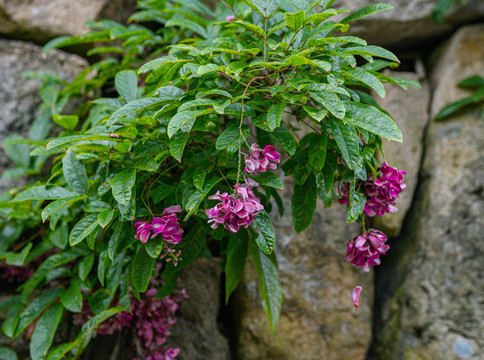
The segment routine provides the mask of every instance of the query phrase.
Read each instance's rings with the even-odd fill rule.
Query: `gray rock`
[[[377,292],[391,289],[390,297],[377,299],[377,311],[376,340],[371,359],[482,359],[484,340],[482,320],[484,316],[484,288],[480,280],[484,275],[482,261],[484,254],[484,152],[484,123],[478,108],[461,113],[449,121],[431,123],[425,143],[426,149],[417,200],[412,209],[411,216],[394,248],[394,261],[392,266],[383,267],[384,271],[377,283]],[[436,54],[437,61],[431,77],[435,88],[432,109],[433,116],[445,104],[459,99],[463,94],[454,88],[460,80],[475,73],[484,74],[484,25],[464,27],[456,33],[447,45]]]
[[[61,35],[81,35],[89,30],[83,24],[89,20],[112,19],[118,21],[124,21],[134,11],[135,0],[78,0],[74,1],[68,0],[0,0],[0,34],[14,39],[24,39],[41,43]]]
[[[447,13],[445,25],[436,23],[432,17],[432,11],[436,0],[389,0],[385,1],[361,0],[336,0],[334,7],[347,9],[351,11],[355,11],[367,5],[381,2],[391,4],[395,9],[380,12],[352,23],[348,34],[356,35],[368,41],[368,43],[382,46],[401,47],[414,46],[419,43],[447,35],[457,26],[484,18],[484,3],[480,0],[470,0],[465,6],[455,7]]]
[[[376,97],[380,106],[391,114],[402,131],[404,139],[403,143],[383,141],[383,151],[387,162],[392,166],[407,172],[405,179],[406,187],[397,202],[398,211],[392,214],[388,213],[381,217],[374,217],[375,226],[390,237],[396,237],[400,232],[406,213],[410,208],[417,184],[422,153],[424,132],[429,120],[430,88],[427,81],[421,81],[422,89],[410,88],[406,91],[395,85],[385,85],[386,97],[383,99]],[[387,75],[415,80],[419,79],[418,74],[391,71]]]
[[[6,136],[16,133],[27,136],[30,125],[37,116],[37,109],[41,102],[39,91],[41,84],[40,80],[22,77],[23,72],[36,71],[41,71],[59,75],[66,80],[71,80],[89,64],[77,55],[72,55],[56,50],[50,52],[46,55],[42,55],[40,47],[24,42],[5,40],[0,39],[0,143]],[[8,166],[12,166],[0,148],[0,174]],[[9,184],[0,180],[0,192],[8,188]]]
[[[180,286],[186,289],[189,298],[182,302],[177,313],[177,321],[171,330],[172,335],[168,339],[170,347],[177,347],[181,350],[177,360],[227,360],[231,359],[228,341],[221,333],[217,324],[217,319],[220,308],[220,268],[218,259],[198,259],[182,272]]]
[[[260,304],[255,271],[250,261],[246,267],[243,283],[236,294],[236,310],[240,318],[240,325],[237,350],[238,360],[273,360],[356,359],[364,359],[371,339],[373,282],[372,273],[367,274],[344,261],[346,250],[346,243],[360,232],[359,225],[345,223],[345,210],[337,204],[328,210],[319,203],[312,225],[301,234],[296,234],[293,229],[290,214],[290,180],[286,180],[286,189],[281,194],[285,204],[286,212],[281,219],[274,211],[271,215],[276,233],[277,244],[276,253],[279,264],[281,281],[284,294],[284,301],[281,317],[273,335],[265,314]],[[351,293],[355,284],[363,287],[358,315],[354,315]]]

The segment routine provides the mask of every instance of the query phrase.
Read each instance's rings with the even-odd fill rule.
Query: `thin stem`
[[[363,232],[366,233],[365,221],[365,217],[366,216],[362,215],[362,224]]]

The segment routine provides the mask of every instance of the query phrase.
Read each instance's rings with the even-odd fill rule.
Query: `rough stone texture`
[[[183,301],[177,314],[177,322],[171,330],[172,334],[169,339],[169,346],[178,347],[182,350],[176,360],[227,360],[231,359],[228,341],[220,332],[217,323],[217,318],[220,307],[220,268],[218,259],[198,259],[182,273],[180,286],[186,289],[189,298]]]
[[[398,212],[391,214],[386,214],[382,217],[375,216],[374,220],[376,228],[381,229],[387,236],[394,237],[399,235],[406,214],[411,205],[417,184],[422,153],[424,132],[429,120],[430,88],[427,81],[421,81],[421,89],[410,88],[406,91],[395,85],[389,84],[385,86],[387,96],[383,99],[377,97],[379,105],[393,115],[403,134],[404,142],[402,143],[383,141],[383,148],[385,159],[390,165],[406,171],[405,182],[407,187],[402,193],[397,202]],[[419,81],[419,76],[414,73],[393,72],[387,72],[387,75],[406,78]]]
[[[394,9],[380,12],[358,21],[353,22],[348,33],[359,36],[368,41],[369,44],[375,44],[384,46],[399,47],[415,46],[417,44],[422,44],[426,41],[449,34],[458,25],[484,18],[484,2],[480,0],[471,0],[464,6],[451,9],[447,16],[445,24],[437,24],[432,17],[432,10],[436,0],[388,0],[384,1],[366,0],[336,0],[334,7],[348,9],[352,12],[370,4],[383,2],[393,5]]]
[[[425,144],[426,149],[417,201],[412,210],[412,215],[402,232],[400,247],[394,262],[384,263],[381,274],[377,275],[377,293],[392,290],[389,298],[377,298],[377,314],[376,339],[370,359],[483,359],[484,338],[482,320],[484,316],[484,289],[480,281],[484,276],[483,258],[484,254],[484,152],[484,123],[477,108],[463,113],[446,122],[431,122]],[[432,116],[444,105],[460,98],[463,94],[455,89],[456,82],[475,73],[484,74],[484,25],[466,27],[459,30],[447,45],[436,54],[437,63],[433,70],[434,100],[432,106]]]
[[[40,80],[24,78],[21,73],[29,71],[41,71],[57,74],[66,80],[71,80],[88,65],[86,61],[75,55],[71,55],[57,50],[49,52],[46,56],[42,55],[40,47],[24,42],[5,40],[0,39],[0,143],[8,134],[19,133],[27,136],[29,126],[36,117],[37,109],[41,102],[39,95]],[[0,173],[10,164],[0,147]],[[9,187],[7,183],[0,180],[0,192]]]
[[[11,0],[0,0],[0,34],[14,39],[24,39],[41,43],[61,35],[81,35],[89,30],[83,24],[89,20],[97,20],[106,18],[118,21],[124,21],[134,11],[135,0]]]
[[[336,204],[333,208],[325,209],[319,203],[312,225],[301,234],[296,234],[293,229],[290,214],[290,190],[293,185],[286,181],[286,190],[281,194],[285,203],[286,213],[281,219],[274,211],[271,215],[276,233],[277,244],[276,252],[279,264],[281,280],[284,296],[283,310],[279,322],[273,335],[260,303],[255,271],[251,262],[246,267],[245,279],[236,296],[236,310],[240,316],[240,325],[237,350],[238,360],[274,360],[355,359],[364,359],[371,337],[371,313],[373,289],[372,280],[372,273],[367,274],[345,262],[346,243],[360,232],[358,224],[346,224],[344,208]],[[358,315],[354,315],[351,293],[355,284],[363,287]]]

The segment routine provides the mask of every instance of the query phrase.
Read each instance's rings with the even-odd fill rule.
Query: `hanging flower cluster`
[[[135,339],[133,339],[133,349],[140,350],[143,356],[146,360],[172,360],[179,354],[180,349],[176,348],[172,348],[164,346],[169,335],[171,327],[176,323],[176,312],[179,307],[179,303],[188,297],[184,289],[180,291],[177,295],[173,295],[160,299],[155,298],[157,291],[155,286],[143,294],[141,294],[141,302],[131,295],[131,313],[126,311],[121,312],[100,323],[94,336],[101,335],[103,336],[110,335],[125,328],[134,328],[135,332]],[[93,315],[87,302],[84,299],[82,312],[73,316],[73,323],[76,325],[82,325],[90,319]],[[152,280],[152,286],[158,282]],[[133,360],[140,360],[136,358]]]
[[[259,184],[255,181],[245,176],[245,182],[241,185],[237,184],[235,185],[233,194],[223,193],[218,192],[208,198],[211,200],[217,200],[221,201],[214,207],[204,211],[209,218],[208,223],[212,223],[211,227],[216,230],[221,223],[232,233],[236,233],[241,227],[246,228],[250,225],[254,218],[264,207],[260,203],[260,199],[254,195],[252,188],[257,187]],[[257,144],[253,144],[250,148],[251,150],[250,155],[245,155],[245,173],[249,173],[254,176],[261,172],[266,172],[267,169],[276,169],[277,165],[280,161],[280,155],[272,145],[267,145],[262,151]]]
[[[139,221],[135,223],[136,234],[135,239],[138,239],[145,244],[150,238],[150,234],[152,239],[161,234],[165,242],[175,245],[182,240],[183,231],[180,227],[178,221],[179,220],[175,214],[183,211],[181,205],[175,205],[164,209],[161,218],[155,217],[150,223],[146,221]]]
[[[264,208],[260,203],[260,199],[253,194],[252,187],[258,185],[256,182],[250,179],[246,179],[246,183],[241,185],[235,185],[235,194],[221,193],[218,190],[216,194],[209,197],[210,200],[219,200],[220,202],[213,208],[205,210],[205,212],[209,219],[208,223],[212,223],[211,228],[216,229],[221,224],[232,233],[236,233],[239,229],[241,227],[247,228],[250,224],[255,216]]]
[[[262,172],[266,172],[267,169],[272,170],[276,169],[280,161],[280,155],[275,149],[272,145],[266,145],[262,151],[257,144],[253,144],[250,149],[250,155],[245,155],[245,167],[244,172],[249,173],[253,176],[257,176],[257,174]]]
[[[367,200],[364,208],[364,212],[371,216],[377,215],[381,216],[385,213],[393,213],[397,211],[396,204],[397,199],[400,193],[407,186],[403,183],[404,179],[405,171],[401,171],[388,165],[385,161],[378,169],[379,171],[375,180],[373,178],[373,174],[369,173],[366,181],[360,182],[356,184],[357,188],[362,183],[366,196]],[[350,183],[345,182],[341,188],[340,191],[341,198],[339,200],[339,204],[348,204],[349,202]]]
[[[380,265],[380,255],[385,255],[387,250],[389,249],[389,246],[385,244],[387,237],[384,233],[378,230],[371,229],[363,234],[356,237],[347,244],[347,252],[345,260],[358,267],[362,267],[365,272],[369,272],[369,266]]]

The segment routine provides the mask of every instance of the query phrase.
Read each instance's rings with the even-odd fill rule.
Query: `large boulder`
[[[431,123],[425,141],[425,153],[417,200],[412,209],[411,216],[391,254],[388,262],[384,263],[377,279],[375,342],[370,359],[482,359],[484,340],[482,333],[482,320],[484,316],[484,288],[480,282],[484,275],[483,259],[484,253],[484,144],[484,123],[479,109],[470,109],[447,121]],[[458,31],[446,45],[435,54],[435,64],[431,76],[434,89],[434,98],[431,112],[434,117],[441,107],[462,97],[466,93],[455,88],[458,82],[471,75],[484,73],[484,25],[464,27]]]
[[[42,84],[40,80],[24,77],[22,73],[33,71],[41,71],[59,75],[63,79],[67,81],[72,80],[79,73],[88,66],[87,62],[78,56],[68,54],[58,50],[51,51],[46,55],[41,55],[41,48],[35,45],[23,42],[0,39],[0,143],[7,136],[16,133],[27,136],[30,125],[37,116],[37,111],[41,101],[39,90]],[[6,168],[11,165],[0,147],[0,174]],[[0,180],[0,192],[9,187],[7,182]]]
[[[24,39],[41,43],[61,35],[81,35],[89,30],[83,24],[89,20],[112,19],[118,21],[124,21],[134,10],[135,0],[53,0],[0,0],[0,34],[14,39]]]
[[[218,259],[207,259],[203,258],[197,260],[186,269],[181,275],[180,284],[186,290],[189,297],[181,302],[177,317],[177,321],[171,330],[172,335],[167,339],[171,347],[179,347],[181,351],[176,360],[229,360],[231,356],[227,338],[222,335],[217,322],[221,304],[220,287],[220,279],[221,273]]]
[[[464,6],[455,6],[447,13],[445,24],[437,24],[431,15],[436,2],[435,0],[388,0],[384,1],[362,0],[336,0],[333,7],[347,9],[351,11],[355,11],[365,6],[379,2],[391,4],[395,9],[377,13],[352,23],[349,33],[362,37],[370,44],[392,47],[406,47],[424,44],[430,40],[444,36],[448,34],[459,25],[484,18],[484,3],[480,0],[469,0]]]
[[[274,360],[355,359],[364,359],[371,339],[373,278],[371,273],[367,274],[344,261],[346,243],[361,231],[358,224],[347,224],[345,220],[345,211],[339,204],[327,210],[319,203],[311,227],[299,234],[294,233],[290,213],[290,189],[293,185],[286,179],[286,189],[282,194],[286,212],[282,218],[274,212],[271,215],[276,233],[276,251],[284,297],[282,313],[273,335],[268,320],[260,304],[256,275],[252,263],[248,262],[243,282],[236,294],[235,309],[239,319],[239,335],[237,341],[237,358],[241,360]],[[354,314],[351,292],[355,284],[363,287],[358,315]]]
[[[395,237],[399,234],[406,215],[411,205],[417,185],[422,154],[425,129],[429,121],[430,89],[428,82],[424,80],[421,83],[421,89],[410,88],[406,91],[395,85],[389,84],[385,86],[387,96],[383,99],[377,97],[379,105],[391,114],[402,131],[404,142],[400,143],[384,141],[382,146],[386,161],[392,166],[407,172],[405,179],[406,188],[397,202],[398,211],[395,213],[373,218],[376,228],[380,229],[390,237]],[[420,81],[420,76],[415,73],[390,71],[387,75]]]

